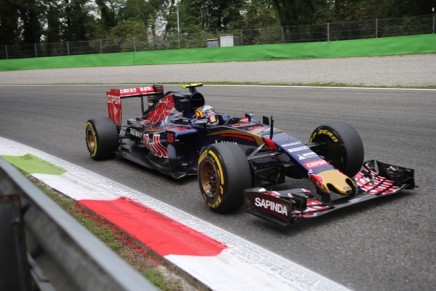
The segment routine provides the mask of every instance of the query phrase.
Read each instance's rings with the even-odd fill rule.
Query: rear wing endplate
[[[144,112],[144,104],[143,97],[146,96],[154,97],[155,96],[158,98],[162,97],[164,93],[164,87],[161,85],[152,85],[150,86],[121,89],[111,89],[110,91],[106,92],[107,102],[108,116],[114,121],[117,126],[121,126],[122,114],[122,104],[121,100],[126,98],[141,97],[142,112]]]

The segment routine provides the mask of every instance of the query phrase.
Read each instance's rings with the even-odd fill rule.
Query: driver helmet
[[[216,113],[213,107],[209,105],[205,105],[200,107],[195,110],[195,115],[196,119],[207,119],[207,125],[217,125],[218,123],[218,119],[216,115]]]

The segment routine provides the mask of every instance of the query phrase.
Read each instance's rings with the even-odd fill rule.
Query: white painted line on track
[[[304,89],[325,89],[329,90],[333,89],[338,90],[374,90],[397,91],[419,91],[436,92],[436,88],[421,88],[393,87],[376,87],[342,86],[328,86],[290,85],[281,85],[243,84],[210,84],[204,83],[204,87],[241,87],[254,88],[258,87],[267,88],[281,88]],[[0,84],[0,87],[66,87],[76,86],[81,87],[122,86],[130,87],[136,84],[130,83],[109,83],[93,84],[89,84],[83,83],[85,84]],[[162,85],[179,85],[183,83],[181,82],[179,83],[165,83]],[[154,82],[155,85],[159,83]]]
[[[0,137],[0,155],[20,155],[31,154],[66,170],[67,172],[61,175],[34,174],[34,176],[51,187],[77,200],[84,199],[91,199],[100,200],[126,197],[155,210],[180,223],[226,245],[226,249],[216,256],[206,256],[198,257],[194,256],[168,255],[164,257],[214,290],[347,290],[347,288],[302,266],[269,251],[229,232],[140,192],[87,170],[83,168],[28,146]]]
[[[291,88],[300,89],[298,88],[305,89],[325,89],[348,90],[381,90],[404,91],[427,91],[432,92],[432,91],[436,92],[436,89],[430,88],[415,88],[399,87],[401,88],[393,87],[362,87],[354,86],[356,87],[350,86],[317,86],[295,85],[276,85],[246,84],[210,84],[205,83],[203,87],[249,87],[256,88],[254,87],[271,88]]]

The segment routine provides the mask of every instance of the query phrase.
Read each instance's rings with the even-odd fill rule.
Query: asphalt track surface
[[[314,128],[327,121],[338,120],[348,122],[358,130],[364,142],[366,159],[375,159],[416,169],[416,178],[419,188],[336,212],[318,219],[302,221],[285,230],[240,211],[230,215],[220,215],[209,211],[200,198],[196,178],[189,178],[177,181],[121,160],[95,162],[88,157],[84,140],[84,123],[88,118],[106,115],[105,91],[114,87],[127,87],[131,85],[112,85],[117,82],[135,82],[188,81],[226,81],[278,83],[345,83],[354,85],[415,86],[436,85],[436,54],[430,55],[342,59],[232,63],[160,66],[149,66],[8,72],[0,72],[0,84],[108,83],[96,86],[18,86],[0,86],[0,135],[34,147],[81,166],[140,191],[242,237],[342,284],[358,290],[432,290],[436,285],[436,247],[435,186],[434,178],[436,158],[435,140],[436,132],[436,90],[300,87],[206,86],[201,89],[207,101],[219,111],[238,117],[251,110],[259,118],[263,115],[274,115],[276,125],[305,142]],[[124,117],[138,116],[139,112],[135,104],[128,104]],[[286,186],[292,188],[311,185],[289,180]],[[180,86],[166,86],[166,90],[179,90]]]
[[[84,125],[87,118],[106,115],[105,90],[118,85],[90,86],[0,86],[0,135],[37,148],[138,190],[242,237],[342,284],[356,290],[429,290],[436,286],[436,251],[435,184],[434,180],[436,157],[434,144],[436,133],[436,90],[424,90],[343,88],[223,86],[206,86],[201,89],[207,101],[219,111],[228,113],[233,116],[241,116],[248,111],[253,111],[259,119],[262,115],[274,115],[276,126],[285,130],[303,141],[307,141],[312,130],[324,122],[334,120],[344,121],[353,125],[361,135],[365,146],[366,159],[378,158],[382,161],[416,169],[417,189],[336,212],[318,219],[302,221],[286,229],[281,228],[240,211],[230,215],[221,215],[211,212],[202,201],[195,177],[176,181],[121,160],[97,162],[90,159],[87,153],[84,140]],[[127,104],[125,117],[135,116],[139,114],[136,104]],[[290,179],[286,184],[291,188],[310,185]],[[178,90],[178,86],[167,85],[165,90]]]

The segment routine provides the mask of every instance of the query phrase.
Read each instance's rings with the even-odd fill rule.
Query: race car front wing
[[[414,179],[414,170],[384,163],[374,160],[364,162],[361,170],[354,178],[357,188],[356,194],[339,198],[325,203],[309,190],[304,188],[274,191],[259,187],[244,190],[245,208],[247,212],[259,217],[285,226],[291,224],[298,219],[318,217],[336,210],[377,198],[394,194],[404,189],[413,189],[416,187]]]

